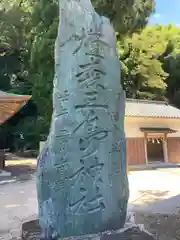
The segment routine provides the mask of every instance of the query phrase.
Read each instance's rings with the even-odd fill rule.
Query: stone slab
[[[109,20],[97,14],[94,9],[90,0],[59,0],[59,23],[55,47],[55,71],[53,85],[53,111],[50,131],[46,142],[38,158],[37,165],[37,184],[38,214],[39,222],[43,232],[48,237],[58,235],[66,237],[75,236],[80,236],[91,233],[103,232],[109,229],[118,229],[123,227],[125,222],[129,192],[126,168],[126,142],[124,130],[125,96],[120,80],[121,76],[119,59],[117,51],[116,34]]]
[[[91,240],[155,240],[155,238],[150,234],[144,230],[142,230],[138,225],[136,226],[132,226],[126,229],[119,230],[115,231],[110,231],[102,233],[86,235],[78,237],[79,236],[73,237],[68,238],[66,239],[77,240],[86,240],[84,239]],[[32,220],[34,221],[25,222],[22,226],[22,240],[43,240],[41,237],[41,232],[38,220]],[[60,240],[60,238],[56,238],[55,240]],[[52,240],[54,239],[45,239],[48,240]]]

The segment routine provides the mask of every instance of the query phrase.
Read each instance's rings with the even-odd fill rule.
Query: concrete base
[[[97,234],[93,234],[76,237],[66,238],[64,239],[83,240],[155,240],[155,239],[152,235],[147,232],[143,230],[138,226],[131,226],[128,228],[122,229],[115,231],[110,231],[102,233]],[[59,240],[63,238],[48,239],[45,239],[41,238],[41,232],[40,227],[38,223],[38,220],[32,220],[34,221],[27,222],[22,225],[22,240]]]
[[[12,175],[11,172],[5,171],[0,169],[0,177],[8,177]]]
[[[142,165],[128,165],[128,171],[146,170],[152,170],[162,168],[180,168],[180,163],[150,163],[152,164]]]

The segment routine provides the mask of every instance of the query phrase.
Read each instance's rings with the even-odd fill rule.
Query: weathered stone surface
[[[117,54],[115,33],[110,24],[109,20],[96,14],[89,0],[59,0],[60,20],[55,49],[55,71],[53,95],[53,111],[52,122],[49,137],[38,159],[37,170],[37,185],[39,212],[39,220],[44,236],[49,237],[55,236],[62,237],[76,236],[104,231],[123,227],[125,221],[128,197],[128,184],[126,172],[124,122],[125,98],[120,82],[120,65]]]
[[[155,239],[152,235],[147,232],[142,230],[137,226],[138,227],[133,227],[129,228],[124,231],[119,230],[106,232],[102,233],[87,235],[82,236],[78,237],[65,238],[64,240],[155,240]],[[22,239],[25,240],[42,240],[41,235],[41,231],[38,221],[34,220],[34,221],[24,223],[22,226]],[[59,239],[61,238],[57,238],[53,240],[61,240]],[[50,239],[45,239],[47,240],[51,240],[53,239],[48,238]]]

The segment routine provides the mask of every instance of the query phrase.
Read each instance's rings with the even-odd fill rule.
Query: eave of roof
[[[170,128],[166,128],[160,127],[162,128],[150,127],[143,127],[139,129],[143,132],[154,133],[173,133],[177,132],[177,131]]]
[[[0,124],[2,124],[10,118],[20,110],[26,103],[31,97],[32,96],[26,95],[21,95],[11,94],[4,92],[0,91]]]
[[[0,101],[3,102],[22,102],[27,101],[32,97],[29,95],[20,95],[9,93],[3,92],[5,91],[0,91]]]
[[[126,107],[125,116],[128,117],[134,117],[153,118],[174,118],[179,119],[180,117],[180,110],[172,106],[165,102],[159,101],[145,100],[127,99],[126,103]]]

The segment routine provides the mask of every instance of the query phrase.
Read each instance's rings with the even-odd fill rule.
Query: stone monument
[[[37,170],[37,185],[39,216],[39,224],[41,228],[43,239],[56,239],[88,235],[95,238],[97,233],[117,230],[124,227],[126,217],[127,205],[129,195],[128,182],[126,171],[126,153],[124,126],[125,97],[120,80],[120,65],[116,49],[116,40],[115,33],[108,19],[97,14],[94,9],[90,0],[59,0],[59,22],[58,33],[55,46],[55,72],[53,94],[53,116],[49,136],[38,159]]]

